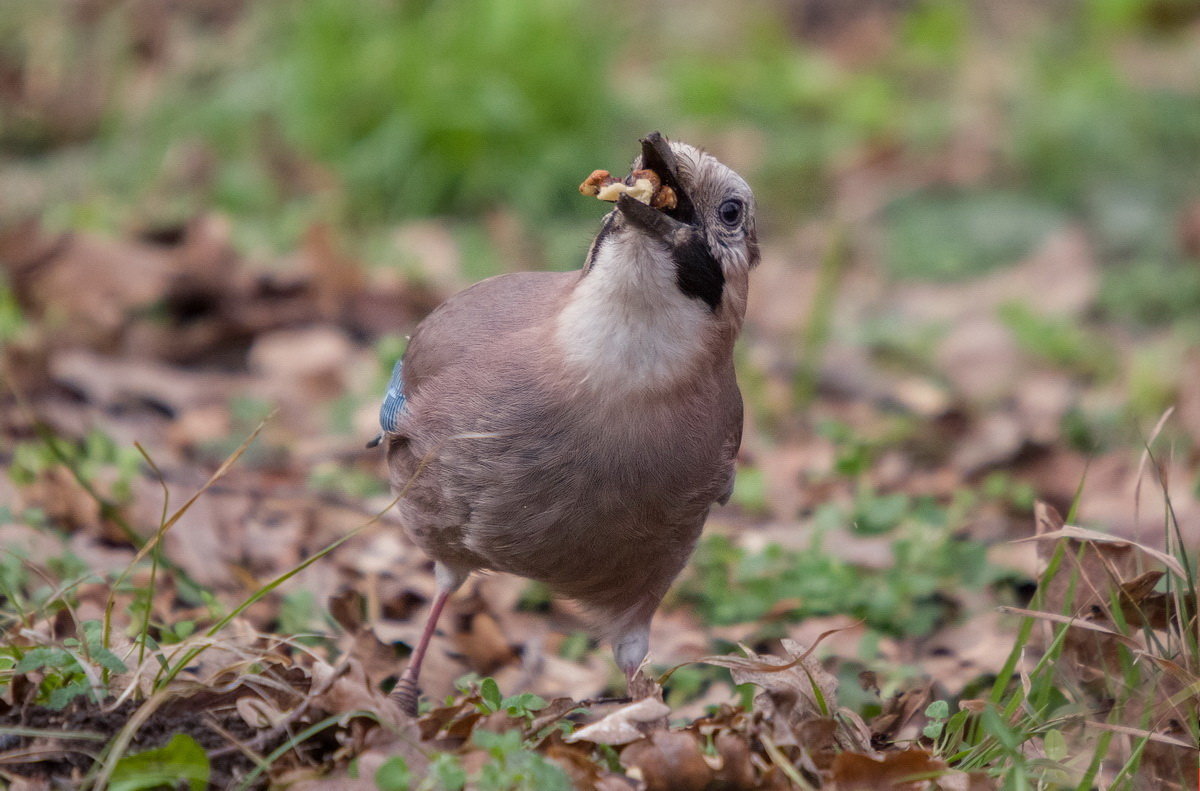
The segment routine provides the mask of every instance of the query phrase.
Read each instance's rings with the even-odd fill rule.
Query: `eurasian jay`
[[[399,494],[398,515],[410,537],[434,560],[437,591],[425,628],[392,695],[407,712],[416,714],[420,666],[446,600],[475,570],[501,571],[530,578],[584,605],[598,636],[611,641],[617,664],[631,681],[648,652],[650,619],[692,552],[711,506],[729,500],[744,417],[731,354],[746,310],[749,271],[758,263],[754,197],[745,180],[707,153],[653,133],[644,138],[634,167],[652,169],[675,193],[674,208],[659,210],[625,193],[602,222],[581,269],[568,272],[522,272],[489,278],[451,297],[420,323],[394,371],[380,414],[391,484]]]

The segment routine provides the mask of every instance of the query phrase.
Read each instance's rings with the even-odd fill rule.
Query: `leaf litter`
[[[101,425],[111,436],[137,439],[163,477],[161,486],[144,466],[126,482],[90,478],[105,491],[89,493],[67,466],[48,465],[15,491],[22,508],[38,508],[67,532],[63,545],[16,523],[3,526],[32,569],[65,551],[87,560],[99,575],[130,570],[130,586],[146,586],[149,557],[159,563],[151,596],[145,602],[155,642],[140,650],[130,638],[131,593],[107,589],[98,575],[75,583],[68,610],[8,627],[13,649],[59,644],[91,621],[116,618],[111,647],[124,670],[110,673],[92,657],[77,657],[80,693],[57,710],[37,701],[70,674],[40,666],[10,672],[3,700],[4,771],[32,782],[112,780],[139,760],[162,763],[199,745],[212,784],[302,782],[308,787],[339,787],[351,769],[399,756],[418,777],[438,752],[453,751],[467,767],[489,759],[474,734],[513,730],[581,787],[708,788],[991,788],[981,773],[954,770],[920,738],[932,686],[896,689],[869,721],[838,703],[840,681],[814,649],[827,635],[775,642],[774,653],[744,647],[744,655],[703,656],[703,627],[685,611],[668,609],[661,619],[663,657],[726,668],[734,685],[754,685],[749,709],[736,706],[733,691],[682,725],[660,694],[623,704],[590,702],[616,685],[603,656],[561,657],[565,637],[581,623],[569,603],[550,601],[535,612],[524,609],[525,584],[505,577],[482,577],[455,599],[430,663],[429,688],[446,691],[466,671],[496,678],[505,690],[531,689],[556,695],[532,716],[489,710],[473,685],[411,723],[399,719],[382,690],[398,673],[433,589],[429,568],[384,515],[367,524],[388,499],[382,491],[359,499],[313,490],[304,472],[324,458],[374,474],[374,462],[357,447],[370,421],[371,358],[358,339],[368,327],[408,325],[427,303],[374,320],[353,312],[363,282],[319,273],[345,264],[310,265],[286,281],[252,275],[219,239],[221,223],[199,222],[183,231],[179,248],[146,250],[151,272],[165,272],[155,288],[112,281],[105,294],[122,310],[62,330],[43,320],[37,345],[8,353],[6,365],[23,364],[3,421],[10,439],[33,443],[42,431],[70,439]],[[1069,626],[1058,663],[1098,706],[1116,693],[1105,680],[1122,673],[1117,644],[1157,658],[1156,646],[1122,632],[1126,624],[1164,634],[1186,616],[1161,588],[1164,576],[1185,582],[1186,570],[1173,555],[1121,536],[1068,525],[1046,508],[1035,539],[1044,566],[1056,542],[1067,542],[1076,595],[1074,610],[1064,613],[1066,576],[1049,579],[1041,612],[1009,607],[1009,612]],[[5,242],[20,249],[4,259],[33,315],[48,315],[61,300],[44,289],[65,289],[118,252],[102,241],[54,245],[28,228]],[[1192,700],[1181,697],[1194,677],[1159,659],[1156,695],[1123,719],[1145,723],[1144,764],[1169,773],[1189,739],[1177,724],[1195,715]],[[210,623],[213,609],[195,597],[198,585],[226,609],[347,533],[362,528],[340,550],[283,582],[276,593],[252,603],[217,633],[174,634],[166,627],[183,622]],[[268,450],[242,459],[232,438],[253,428],[230,395],[279,407],[256,442]],[[278,637],[284,602],[303,593],[333,615],[322,627],[319,605],[304,616],[315,637]],[[362,398],[350,432],[333,432],[318,411],[356,387]],[[772,532],[730,511],[714,518],[717,532],[738,528],[743,542]],[[967,671],[937,673],[952,695],[986,668],[967,664]],[[1015,452],[997,449],[958,467],[968,473]],[[72,735],[113,733],[122,735],[108,747]],[[167,322],[145,313],[166,292]],[[153,537],[165,495],[169,529]],[[229,343],[236,337],[243,365],[229,367]],[[225,272],[223,281],[188,276],[188,270]],[[1017,444],[1044,441],[1018,425]],[[945,624],[942,645],[954,645],[954,623]],[[324,240],[306,255],[334,256]],[[214,466],[221,443],[234,462]],[[164,672],[185,657],[187,662],[163,684]],[[949,653],[962,667],[965,647]],[[406,305],[402,284],[391,300]],[[920,471],[898,468],[901,480]]]
[[[404,661],[396,646],[410,645],[433,587],[427,566],[385,515],[335,553],[279,586],[283,597],[307,592],[330,603],[337,636],[314,648],[302,637],[278,638],[281,599],[273,596],[253,604],[216,635],[197,632],[137,653],[124,625],[111,645],[127,669],[99,681],[103,668],[83,659],[85,682],[109,697],[81,694],[56,711],[36,702],[53,672],[42,668],[12,674],[4,698],[8,750],[0,758],[13,777],[111,779],[134,756],[152,756],[183,733],[209,757],[212,784],[304,778],[309,787],[340,782],[350,765],[398,755],[419,775],[435,751],[455,751],[467,765],[481,760],[474,733],[513,729],[582,787],[608,788],[618,778],[656,787],[986,788],[982,775],[953,770],[920,742],[930,687],[897,692],[871,721],[838,704],[838,679],[811,649],[785,637],[773,653],[698,657],[700,625],[680,611],[664,612],[663,627],[680,619],[679,658],[729,669],[732,684],[756,688],[749,710],[725,702],[683,725],[669,725],[673,709],[654,696],[623,704],[587,703],[612,685],[611,668],[593,654],[565,662],[554,647],[578,620],[568,603],[550,602],[542,613],[522,610],[523,584],[507,578],[485,577],[452,603],[444,640],[435,643],[429,686],[444,691],[466,670],[496,677],[506,690],[529,688],[558,694],[535,719],[485,709],[473,686],[412,724],[400,721],[382,691]],[[383,493],[358,501],[313,492],[297,473],[324,457],[371,469],[352,436],[304,437],[302,430],[323,430],[314,410],[350,388],[372,386],[354,337],[372,322],[350,317],[361,282],[298,272],[284,289],[247,274],[226,245],[209,238],[221,225],[199,222],[182,234],[182,248],[147,251],[166,297],[168,312],[189,303],[196,316],[151,322],[136,315],[162,297],[152,288],[105,287],[121,313],[60,332],[43,323],[45,357],[13,382],[22,396],[4,418],[10,438],[29,441],[40,426],[68,438],[99,424],[114,436],[136,437],[165,478],[165,490],[140,471],[117,507],[88,493],[63,467],[49,467],[17,491],[21,501],[68,527],[70,549],[86,559],[114,553],[99,569],[135,569],[131,582],[145,584],[144,559],[159,552],[146,525],[157,522],[164,492],[175,524],[161,539],[161,566],[147,608],[156,625],[211,618],[187,589],[198,584],[228,606],[369,519],[373,504],[386,505]],[[1132,642],[1095,610],[1119,600],[1123,622],[1161,631],[1180,615],[1158,585],[1166,573],[1182,580],[1185,570],[1173,556],[1144,545],[1140,557],[1163,568],[1139,572],[1133,541],[1049,520],[1054,524],[1036,537],[1039,548],[1072,541],[1081,594],[1063,649],[1063,671],[1092,687],[1119,671],[1111,644]],[[208,449],[249,427],[228,398],[240,392],[283,410],[258,439],[273,452],[239,460],[206,486]],[[36,315],[61,302],[38,295],[81,277],[86,266],[105,266],[105,243],[83,241],[60,249],[98,252],[9,269]],[[108,592],[97,578],[76,588],[72,612],[9,632],[12,646],[52,645],[105,614]],[[1159,738],[1144,748],[1148,761],[1187,742],[1171,724],[1192,715],[1178,702],[1180,674],[1165,672],[1160,702],[1141,716]],[[52,731],[106,733],[117,727],[125,737],[116,753]],[[1063,599],[1061,575],[1050,581],[1040,619],[1052,624]],[[36,564],[63,548],[28,530],[28,562]],[[19,263],[54,245],[25,228],[26,253],[5,258]],[[134,526],[142,551],[110,526],[116,513]],[[228,368],[228,343],[240,336],[244,368]],[[188,267],[226,272],[226,283],[186,276]],[[163,670],[185,656],[188,664],[162,685]],[[376,321],[402,326],[423,308],[415,305],[411,314]],[[616,764],[597,761],[600,746],[612,750]],[[330,317],[295,327],[298,315]],[[1139,655],[1151,655],[1152,646],[1137,643]],[[314,254],[332,255],[323,241]]]
[[[1078,499],[1089,528],[1067,524],[1047,505],[1034,516],[1007,502],[982,505],[962,520],[963,539],[1031,540],[1029,583],[1060,561],[1036,602],[992,589],[932,594],[953,599],[926,632],[913,636],[870,631],[846,614],[790,615],[804,600],[777,601],[753,622],[705,624],[685,600],[670,600],[654,626],[655,662],[687,667],[639,700],[611,699],[622,688],[610,661],[589,643],[571,604],[541,599],[518,579],[483,576],[452,601],[425,668],[428,708],[415,723],[401,719],[386,700],[434,590],[430,567],[389,518],[378,458],[360,447],[373,431],[382,343],[405,332],[463,281],[461,254],[446,223],[425,220],[400,227],[394,241],[426,273],[423,280],[370,270],[341,251],[335,228],[313,223],[295,254],[265,264],[237,253],[227,218],[203,213],[184,224],[114,239],[90,232],[55,233],[32,220],[0,225],[0,268],[28,323],[3,349],[2,458],[15,472],[1,481],[5,637],[0,662],[0,771],[14,788],[99,785],[158,767],[216,787],[375,788],[375,773],[398,757],[414,779],[435,771],[439,755],[454,755],[464,772],[534,754],[582,788],[979,789],[997,787],[983,767],[953,768],[942,744],[928,736],[930,703],[954,699],[968,724],[1003,716],[980,688],[980,678],[1020,686],[1045,658],[1080,705],[1059,735],[1081,754],[1104,731],[1140,755],[1145,787],[1166,787],[1194,769],[1197,673],[1179,644],[1196,629],[1194,582],[1172,549],[1200,544],[1194,454],[1137,462],[1119,450],[1089,454],[1063,440],[1060,425],[1089,402],[1112,403],[1124,382],[1098,376],[1103,360],[1049,364],[1019,330],[1047,331],[1046,319],[1085,320],[1096,308],[1098,273],[1093,241],[1078,227],[1056,231],[1018,265],[970,281],[938,286],[890,283],[864,241],[827,304],[797,308],[796,294],[819,294],[820,271],[792,263],[822,256],[836,232],[814,226],[764,248],[763,287],[755,289],[745,336],[750,413],[742,461],[763,474],[762,498],[715,511],[709,527],[751,558],[775,545],[806,552],[824,535],[823,551],[864,571],[894,566],[893,541],[864,532],[859,500],[865,490],[946,501],[1001,470],[1065,512]],[[867,162],[848,166],[834,192],[858,217],[881,205],[896,164]],[[1174,432],[1200,443],[1198,358],[1193,350],[1181,358]],[[830,325],[825,347],[813,350],[813,396],[799,421],[795,342],[823,310]],[[1157,542],[1145,529],[1151,490],[1165,492],[1179,536]],[[1019,665],[1002,677],[1017,621],[997,615],[996,603],[1038,623]],[[880,453],[815,427],[840,423],[871,442],[895,429],[897,415],[916,427]],[[84,106],[79,117],[47,111],[66,138],[95,123]],[[684,703],[666,703],[687,672],[699,673],[699,691]],[[217,481],[210,478],[270,412],[277,413]],[[89,452],[63,459],[37,455],[47,439]],[[118,448],[145,448],[132,464],[89,438],[98,430]],[[817,525],[821,507],[846,509],[830,531]],[[289,180],[314,177],[302,162],[278,164]],[[1032,761],[1057,751],[1030,741],[1021,748]],[[1129,339],[1109,338],[1118,358],[1130,355]],[[521,237],[497,220],[497,244]],[[878,643],[872,660],[857,655],[866,640]],[[511,733],[519,738],[505,747],[487,735]],[[896,667],[917,667],[917,678],[897,678]],[[1075,781],[1088,769],[1063,763]],[[729,676],[703,676],[704,662]]]

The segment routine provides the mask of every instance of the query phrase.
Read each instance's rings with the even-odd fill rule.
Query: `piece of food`
[[[623,181],[613,177],[607,170],[594,170],[578,189],[582,194],[592,196],[604,201],[616,202],[621,194],[628,194],[636,200],[662,210],[674,209],[677,204],[677,197],[673,189],[663,184],[658,174],[651,169],[642,169],[633,172]]]
[[[678,204],[677,196],[674,190],[668,185],[663,185],[655,192],[650,205],[654,208],[661,210],[670,210],[676,208]]]
[[[590,196],[597,196],[599,191],[604,187],[619,181],[606,170],[595,170],[579,185],[579,190],[583,195]]]

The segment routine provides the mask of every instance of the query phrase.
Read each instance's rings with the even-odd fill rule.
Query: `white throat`
[[[596,253],[592,268],[579,281],[557,319],[554,338],[565,359],[570,378],[589,389],[627,393],[668,389],[693,372],[713,341],[713,314],[705,303],[682,294],[675,281],[675,272],[666,247],[635,232],[604,240]]]

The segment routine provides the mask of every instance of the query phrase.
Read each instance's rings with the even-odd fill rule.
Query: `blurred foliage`
[[[957,141],[980,135],[981,178],[936,177],[926,185],[898,182],[882,213],[885,262],[896,276],[939,279],[967,276],[1020,260],[1057,226],[1082,224],[1108,268],[1100,303],[1105,316],[1148,325],[1190,316],[1200,310],[1200,271],[1176,232],[1181,211],[1200,196],[1193,176],[1200,165],[1200,88],[1184,81],[1134,77],[1126,61],[1139,48],[1161,59],[1195,14],[1183,0],[1098,0],[1043,14],[1028,27],[991,29],[983,8],[950,0],[920,0],[890,11],[886,40],[864,39],[853,58],[813,42],[790,23],[786,3],[749,2],[732,21],[701,5],[689,17],[627,3],[610,8],[575,0],[468,0],[452,5],[427,0],[250,4],[234,24],[218,24],[194,9],[185,38],[135,17],[139,6],[119,4],[84,14],[68,4],[16,0],[0,23],[0,61],[25,87],[0,102],[0,156],[10,168],[10,202],[68,227],[170,224],[213,206],[236,215],[239,243],[289,249],[315,218],[352,227],[375,259],[395,256],[373,240],[400,219],[434,215],[467,218],[454,233],[475,278],[498,270],[492,239],[477,230],[479,218],[500,207],[518,212],[542,261],[565,267],[583,255],[578,239],[599,213],[596,206],[576,199],[572,186],[593,166],[619,170],[637,150],[630,142],[650,129],[728,142],[759,193],[765,228],[830,213],[836,181],[848,166],[880,156],[930,169]],[[139,65],[158,57],[162,62],[147,78]]]
[[[104,489],[113,500],[120,502],[128,501],[132,495],[131,486],[141,470],[143,458],[136,448],[120,445],[102,431],[94,429],[79,444],[53,439],[53,446],[49,441],[40,440],[17,443],[11,447],[11,457],[7,466],[8,477],[15,483],[22,486],[30,485],[52,470],[65,474],[71,469],[82,479]]]
[[[210,100],[190,102],[196,117],[178,113],[179,102],[164,105],[152,123],[165,138],[188,129],[199,130],[235,163],[263,161],[263,145],[288,149],[330,167],[338,180],[341,220],[363,225],[407,216],[474,215],[497,206],[513,207],[529,218],[585,213],[586,205],[570,199],[583,171],[602,162],[617,168],[633,154],[627,140],[649,129],[633,121],[609,83],[616,47],[615,31],[591,5],[580,2],[474,0],[452,5],[430,2],[370,2],[351,4],[322,0],[306,4],[260,3],[263,50]],[[217,198],[231,207],[262,208],[285,199],[261,164],[256,168],[229,167],[221,176]],[[185,97],[206,86],[183,86]]]
[[[709,624],[724,624],[802,620],[809,617],[843,614],[862,619],[881,633],[900,636],[921,636],[954,617],[950,591],[985,585],[1002,575],[1000,570],[987,565],[984,544],[955,536],[951,526],[961,522],[963,502],[944,508],[931,499],[863,492],[849,510],[834,504],[823,505],[814,516],[814,533],[810,547],[796,550],[773,544],[755,552],[736,546],[727,536],[715,535],[702,540],[677,595],[694,607]],[[889,539],[890,565],[878,570],[865,569],[823,549],[823,543],[841,527],[862,535],[881,536]]]
[[[616,155],[604,147],[622,110],[607,82],[616,40],[593,6],[576,0],[473,0],[452,4],[432,2],[370,2],[350,4],[329,0],[284,6],[268,43],[276,118],[286,138],[337,169],[349,187],[350,208],[362,219],[442,213],[473,213],[499,204],[514,205],[537,217],[576,205],[561,198],[575,185],[587,156]]]
[[[1027,352],[1042,358],[1053,366],[1080,376],[1102,379],[1113,376],[1119,368],[1119,359],[1116,351],[1101,335],[1089,333],[1072,322],[1061,318],[1041,316],[1022,304],[1014,302],[1000,306],[999,317],[1010,330],[1019,346]]]
[[[1051,230],[1063,222],[1058,210],[1023,195],[996,191],[924,191],[899,198],[888,207],[885,216],[888,232],[887,256],[891,269],[897,276],[939,280],[947,280],[977,275],[995,267],[1019,260],[1033,250]]]

